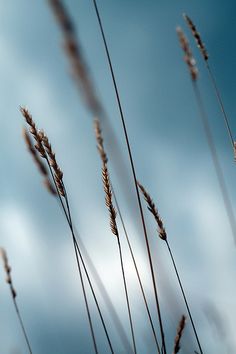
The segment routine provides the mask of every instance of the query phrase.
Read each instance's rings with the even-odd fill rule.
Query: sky
[[[217,101],[203,61],[182,18],[183,12],[187,13],[197,25],[210,56],[209,62],[217,80],[233,133],[236,129],[234,120],[235,106],[236,74],[233,70],[236,58],[235,41],[235,2],[195,1],[128,0],[112,1],[98,1],[125,116],[138,178],[151,194],[163,219],[171,246],[189,299],[201,342],[205,353],[234,353],[236,346],[234,337],[235,319],[235,297],[236,249],[189,76],[177,38],[175,28],[179,24],[186,32],[199,68],[199,88],[203,98],[211,129],[232,205],[235,206],[235,164],[232,150]],[[93,353],[93,349],[68,226],[55,199],[43,188],[39,174],[25,147],[22,137],[23,120],[18,107],[25,106],[30,110],[38,127],[47,132],[63,172],[74,221],[88,252],[110,295],[129,339],[130,335],[116,241],[110,230],[101,179],[101,167],[93,132],[93,119],[73,81],[69,63],[64,53],[61,33],[46,0],[32,2],[28,0],[6,1],[0,0],[0,94],[1,152],[0,197],[0,245],[7,250],[18,301],[34,353],[55,354]],[[109,157],[111,176],[141,272],[151,309],[156,313],[145,248],[127,151],[114,90],[92,1],[63,0],[73,20],[98,96],[103,103],[119,143],[125,170],[116,167],[117,157],[107,142],[110,137],[105,134],[104,138]],[[145,214],[159,288],[169,353],[172,349],[177,325],[181,315],[186,312],[165,244],[158,238],[155,224],[145,207]],[[2,267],[0,273],[0,354],[22,354],[27,350],[14,310]],[[155,349],[136,277],[122,230],[121,235],[139,354],[153,354]],[[117,354],[126,352],[98,290],[98,294]],[[110,353],[91,297],[89,297],[100,353]],[[182,343],[182,353],[190,353],[198,349],[188,319]]]

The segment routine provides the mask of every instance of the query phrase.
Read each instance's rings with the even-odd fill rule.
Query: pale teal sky
[[[233,0],[225,2],[186,0],[178,1],[138,0],[100,1],[99,5],[119,87],[139,179],[147,187],[160,209],[192,306],[206,353],[233,353],[235,320],[235,277],[236,265],[235,248],[200,120],[189,77],[176,36],[175,27],[180,24],[186,31],[200,70],[199,86],[204,97],[216,145],[232,201],[235,206],[235,167],[232,152],[219,110],[201,58],[182,19],[182,12],[189,14],[197,24],[210,55],[210,63],[216,75],[233,131],[236,131],[235,108],[236,74],[233,67],[236,60],[235,37],[236,29],[235,14],[236,6]],[[18,299],[35,354],[90,354],[92,350],[80,286],[76,280],[74,255],[67,226],[56,203],[43,188],[37,171],[26,151],[21,135],[23,121],[19,112],[19,105],[26,105],[31,111],[38,126],[48,133],[63,171],[71,202],[74,218],[97,268],[101,274],[128,331],[116,245],[109,229],[108,216],[104,206],[99,161],[93,136],[91,116],[85,107],[70,77],[70,68],[62,50],[61,34],[46,1],[18,0],[14,2],[0,0],[0,120],[2,133],[0,143],[1,172],[0,179],[0,244],[7,249],[18,294]],[[98,92],[108,112],[129,168],[117,106],[92,1],[84,0],[64,0],[74,21]],[[170,351],[179,317],[185,311],[164,245],[156,239],[154,223],[146,212],[156,263],[160,270],[160,291]],[[1,270],[0,293],[0,354],[25,354],[26,349]],[[111,169],[125,218],[145,278],[146,262],[131,180],[120,181],[115,175],[115,169]],[[127,258],[128,275],[140,354],[153,354],[154,350],[142,302],[129,258]],[[228,335],[222,339],[212,327],[205,310],[210,302],[223,318]],[[189,353],[196,349],[189,324],[183,341],[183,352]],[[107,313],[105,313],[115,339],[116,354],[125,353]],[[100,327],[96,326],[100,353],[108,353]],[[150,302],[152,298],[150,284],[146,281]]]

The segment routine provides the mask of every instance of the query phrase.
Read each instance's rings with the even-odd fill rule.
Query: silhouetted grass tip
[[[190,17],[185,14],[183,14],[183,16],[192,33],[192,34],[196,41],[198,48],[199,48],[202,55],[205,61],[207,61],[209,57],[208,53],[206,49],[205,45],[202,40],[200,34],[197,30],[195,25],[191,19],[190,18]]]
[[[192,54],[187,38],[184,33],[180,27],[178,27],[176,28],[177,36],[178,34],[180,44],[184,52],[184,60],[186,63],[189,69],[191,77],[193,81],[196,81],[198,76],[198,70],[196,66],[196,62]]]
[[[162,240],[166,240],[167,239],[167,235],[164,227],[163,222],[158,212],[158,210],[149,194],[146,190],[141,183],[137,182],[138,186],[144,197],[148,205],[147,207],[148,209],[153,215],[158,226],[158,231],[159,235]]]

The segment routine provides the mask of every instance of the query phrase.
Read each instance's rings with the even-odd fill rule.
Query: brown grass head
[[[114,235],[118,237],[118,231],[116,221],[116,212],[112,202],[112,193],[110,185],[109,175],[108,170],[106,164],[103,164],[102,172],[103,188],[104,186],[105,196],[105,202],[107,207],[109,211],[110,217],[110,224],[111,230]]]
[[[54,186],[49,178],[50,177],[46,178],[43,181],[43,183],[48,192],[54,196],[58,195],[57,194],[57,192]]]
[[[23,128],[22,132],[24,140],[29,151],[34,161],[40,172],[43,176],[47,176],[48,174],[46,167],[38,155],[38,153],[33,144],[32,143],[30,136],[26,128]]]
[[[55,15],[62,28],[65,32],[72,33],[73,35],[74,31],[74,27],[72,22],[67,14],[66,10],[61,0],[49,0],[49,3],[53,9]]]
[[[148,209],[153,215],[158,226],[158,230],[159,236],[163,241],[167,240],[167,235],[161,218],[158,212],[158,210],[153,201],[150,195],[143,186],[138,182],[137,181],[138,186],[144,197],[144,198],[148,205],[147,207]]]
[[[6,282],[9,284],[11,292],[13,299],[15,299],[17,295],[17,294],[14,288],[13,287],[11,275],[11,267],[9,266],[8,259],[6,251],[2,248],[0,248],[0,257],[2,258],[3,262],[4,269],[6,274]]]
[[[201,38],[200,34],[197,30],[195,25],[191,19],[190,18],[190,17],[185,14],[183,14],[183,17],[185,20],[192,33],[192,34],[196,41],[198,47],[205,61],[207,61],[209,57],[208,53],[204,44]]]
[[[95,118],[94,123],[95,136],[97,141],[97,148],[101,158],[102,162],[102,177],[103,185],[105,193],[105,199],[106,205],[109,211],[110,217],[110,225],[112,233],[118,237],[118,231],[116,221],[116,211],[113,205],[112,198],[112,193],[110,183],[109,175],[107,165],[108,159],[106,153],[104,149],[102,133],[99,120]]]
[[[196,81],[198,76],[198,70],[196,66],[196,62],[192,54],[187,38],[184,33],[180,27],[177,27],[176,30],[179,40],[181,46],[184,52],[184,60],[186,63],[189,69],[191,77],[193,81]]]
[[[42,144],[42,141],[40,136],[36,127],[36,125],[32,117],[32,116],[26,108],[22,107],[20,107],[20,110],[27,123],[30,127],[30,132],[33,136],[36,142],[35,146],[36,150],[40,153],[41,157],[46,158],[46,154]]]
[[[43,131],[39,131],[37,130],[35,122],[33,120],[32,116],[26,108],[21,107],[20,110],[26,121],[30,127],[30,131],[36,141],[35,149],[40,153],[41,157],[45,158],[49,158],[48,160],[53,170],[54,174],[55,181],[59,192],[61,196],[65,197],[65,191],[62,179],[63,178],[63,174],[56,160],[55,154],[52,150],[51,145],[49,142],[48,138]],[[49,186],[50,181],[47,181],[45,185]],[[26,142],[29,143],[28,138],[27,138]],[[49,190],[53,190],[51,187]]]
[[[103,142],[102,131],[101,133],[100,123],[98,119],[96,117],[94,120],[94,127],[95,135],[97,142],[97,148],[103,163],[105,164],[109,161],[108,160],[104,147]]]
[[[58,164],[56,158],[55,154],[52,149],[51,145],[48,138],[44,132],[40,130],[39,134],[42,140],[43,146],[47,154],[49,159],[49,163],[52,168],[56,184],[59,192],[61,196],[65,197],[65,190],[63,182],[63,173]]]
[[[49,0],[49,3],[62,30],[64,37],[64,45],[65,51],[71,63],[73,74],[75,79],[82,91],[85,100],[94,115],[100,114],[102,110],[101,104],[97,98],[94,87],[90,78],[89,71],[87,67],[86,62],[84,59],[83,52],[77,37],[75,29],[72,21],[64,5],[62,0]]]
[[[180,341],[182,337],[184,328],[185,328],[186,321],[186,317],[184,315],[182,316],[177,329],[177,333],[175,338],[174,345],[173,354],[174,354],[178,353],[181,347],[180,346]]]
[[[23,128],[23,131],[22,131],[25,142],[29,152],[31,155],[35,163],[39,170],[39,171],[44,178],[44,185],[50,194],[54,195],[55,196],[57,194],[55,189],[49,177],[47,168],[46,167],[39,155],[39,153],[34,146],[32,142],[29,134],[26,128]],[[37,133],[41,139],[40,133],[38,131]]]

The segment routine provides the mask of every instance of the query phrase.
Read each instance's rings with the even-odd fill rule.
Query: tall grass
[[[229,223],[234,240],[236,243],[236,221],[233,208],[231,201],[224,174],[223,170],[221,166],[213,136],[205,106],[202,95],[197,82],[198,76],[198,70],[196,66],[196,62],[192,54],[187,38],[179,26],[178,26],[177,31],[181,45],[185,55],[184,59],[188,66],[190,72],[193,89],[195,97],[199,112],[199,116],[201,120],[203,126],[207,141],[212,160],[219,186],[221,194],[223,199],[225,210]],[[201,41],[199,45],[205,58],[209,57],[205,52],[205,48]]]
[[[190,321],[199,352],[203,354],[203,346],[198,334],[198,327],[195,323],[190,307],[191,299],[187,299],[186,291],[181,279],[163,221],[155,204],[144,186],[138,181],[135,163],[127,126],[129,117],[125,116],[111,56],[101,15],[97,0],[92,0],[107,59],[108,66],[112,81],[125,141],[126,150],[132,174],[132,190],[136,198],[136,207],[139,213],[139,220],[134,221],[142,227],[148,261],[147,278],[151,278],[151,295],[154,299],[155,312],[148,296],[141,274],[143,270],[138,261],[127,230],[123,215],[123,207],[118,203],[119,195],[116,191],[116,187],[111,182],[111,176],[108,169],[108,158],[104,145],[114,134],[113,126],[103,138],[101,125],[105,121],[109,121],[103,105],[96,92],[96,88],[92,80],[79,38],[76,34],[76,29],[62,0],[48,0],[62,31],[65,53],[69,60],[75,80],[85,103],[91,114],[94,124],[96,143],[102,165],[102,180],[105,196],[105,203],[109,213],[110,228],[118,248],[118,257],[122,281],[122,290],[119,286],[116,290],[125,297],[125,308],[123,312],[127,315],[130,330],[127,334],[125,319],[121,319],[94,264],[75,227],[75,221],[72,217],[71,204],[57,157],[45,132],[38,129],[32,116],[26,108],[19,108],[29,128],[23,128],[23,135],[26,145],[41,176],[45,187],[56,199],[70,231],[80,284],[83,296],[83,304],[86,310],[87,318],[85,322],[90,336],[88,340],[88,348],[97,354],[102,353],[98,339],[98,326],[104,331],[109,351],[113,354],[120,352],[115,346],[114,332],[108,327],[104,314],[105,310],[112,317],[112,323],[120,337],[126,353],[142,354],[139,345],[136,317],[133,311],[134,305],[134,298],[130,296],[131,292],[131,285],[127,276],[127,270],[121,240],[120,221],[132,260],[139,287],[139,292],[135,293],[135,300],[139,303],[140,299],[144,302],[146,314],[148,318],[148,331],[155,343],[155,351],[159,354],[178,353],[181,349],[181,342],[185,327]],[[187,316],[183,315],[178,325],[175,339],[169,336],[168,326],[164,326],[165,320],[165,313],[160,300],[159,268],[155,266],[152,248],[148,233],[148,223],[145,218],[141,200],[142,194],[149,210],[153,216],[157,225],[159,237],[166,245],[181,292],[181,297],[185,304]],[[181,28],[177,26],[177,34],[184,53],[184,60],[187,64],[200,117],[203,125],[216,174],[232,233],[236,242],[236,222],[223,170],[221,166],[206,110],[205,103],[198,85],[198,70],[188,40]],[[208,61],[208,53],[194,24],[188,16],[184,14],[184,18],[188,25],[204,59],[222,114],[230,141],[235,153],[235,144],[232,131],[214,75]],[[32,350],[20,311],[16,301],[16,292],[13,286],[11,275],[11,271],[5,250],[1,249],[1,255],[16,313],[30,354]],[[91,294],[99,317],[99,326],[94,324],[93,310],[88,297],[88,290]],[[105,309],[101,306],[94,282],[96,282],[104,301]],[[111,160],[114,165],[118,165],[117,161]],[[118,141],[114,135],[114,142]],[[176,299],[180,295],[176,292]],[[121,154],[118,158],[122,160]]]
[[[27,347],[30,354],[32,354],[33,353],[28,335],[26,329],[19,307],[16,300],[17,294],[15,288],[14,289],[11,273],[11,268],[9,264],[7,255],[6,251],[2,248],[0,248],[0,256],[2,259],[4,268],[6,275],[6,283],[8,283],[10,290],[10,292],[14,306],[15,311],[21,328]]]

